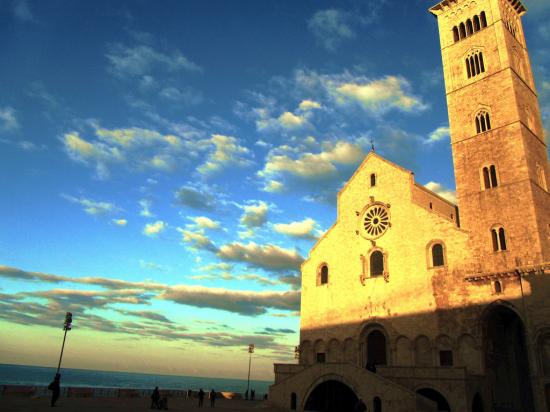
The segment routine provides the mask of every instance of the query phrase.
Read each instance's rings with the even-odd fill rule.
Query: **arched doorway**
[[[486,374],[493,398],[492,402],[496,410],[534,410],[528,360],[523,322],[513,310],[503,305],[496,305],[490,308],[485,317],[484,338],[484,349]]]
[[[472,404],[472,412],[484,412],[483,404],[482,399],[479,393],[476,393],[474,396]]]
[[[293,392],[291,395],[290,409],[292,410],[296,410],[297,408],[297,397],[296,393]]]
[[[433,389],[429,388],[424,388],[417,390],[417,393],[433,401],[437,404],[437,411],[446,412],[450,412],[451,410],[449,405],[445,397],[439,392]]]
[[[309,411],[338,412],[352,412],[357,403],[358,398],[352,389],[343,383],[335,380],[328,380],[318,385],[310,394],[306,402],[304,410]]]
[[[368,334],[367,339],[367,363],[375,365],[387,365],[386,350],[386,339],[384,334],[379,330],[374,330]]]

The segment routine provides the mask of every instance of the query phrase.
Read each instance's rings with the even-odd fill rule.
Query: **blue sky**
[[[272,379],[272,363],[291,361],[299,336],[299,266],[316,240],[334,222],[336,193],[368,152],[372,141],[380,154],[415,172],[416,180],[453,201],[454,180],[436,19],[426,11],[433,3],[425,1],[198,1],[152,3],[148,1],[1,1],[0,6],[0,217],[0,326],[4,332],[0,345],[0,362],[54,365],[61,335],[60,328],[66,309],[75,314],[66,357],[66,366],[210,376],[246,377],[247,344],[256,343],[253,378]],[[544,0],[526,0],[525,30],[546,129],[550,128],[550,4]]]

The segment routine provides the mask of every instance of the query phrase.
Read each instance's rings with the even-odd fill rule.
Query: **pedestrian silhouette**
[[[252,388],[250,398],[251,400],[255,400],[255,390],[253,389]]]
[[[54,407],[56,402],[58,399],[60,395],[60,380],[61,376],[58,372],[55,376],[53,381],[49,384],[48,389],[52,391],[51,406],[52,407]]]
[[[215,407],[216,393],[213,388],[209,394],[210,404],[210,406],[211,408]]]
[[[150,409],[160,409],[159,401],[160,399],[160,393],[157,385],[154,390],[151,396],[151,401],[152,401]]]
[[[249,399],[249,395],[248,388],[245,392],[245,400],[248,400]]]
[[[198,406],[201,407],[203,406],[203,402],[205,394],[205,393],[202,388],[201,388],[198,393],[199,402]]]

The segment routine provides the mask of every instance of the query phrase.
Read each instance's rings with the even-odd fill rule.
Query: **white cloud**
[[[128,222],[127,221],[126,219],[112,219],[112,222],[117,225],[120,226],[126,226]]]
[[[262,190],[266,192],[277,193],[283,192],[284,190],[284,184],[276,180],[267,180]]]
[[[71,202],[78,204],[82,206],[85,213],[95,216],[102,216],[117,212],[120,209],[112,203],[106,202],[100,202],[85,198],[81,197],[79,198],[72,196],[63,194],[62,197]]]
[[[427,144],[438,142],[449,138],[450,136],[450,130],[448,126],[442,126],[437,128],[437,129],[430,133],[429,137],[423,142]]]
[[[183,186],[176,191],[175,194],[176,201],[180,204],[194,209],[201,210],[210,210],[214,209],[215,204],[215,200],[211,193],[214,191],[207,187],[200,187],[198,188],[190,186]]]
[[[218,172],[229,166],[233,166],[242,167],[250,165],[251,161],[247,158],[250,154],[250,150],[245,147],[239,145],[238,141],[235,137],[215,134],[207,141],[213,149],[204,163],[197,168],[198,172],[204,175],[206,175]]]
[[[434,192],[440,196],[451,202],[456,204],[456,192],[445,187],[439,183],[432,181],[430,181],[424,185],[426,188]]]
[[[111,45],[109,52],[106,56],[110,64],[110,70],[116,75],[122,77],[129,76],[141,76],[149,74],[153,70],[165,70],[169,72],[185,71],[196,72],[202,71],[201,67],[187,58],[178,50],[166,53],[156,50],[149,46],[141,45],[130,47],[119,44]]]
[[[308,27],[324,47],[330,51],[335,51],[342,41],[348,39],[355,37],[355,33],[352,29],[349,23],[350,18],[348,13],[334,9],[328,9],[316,12],[308,22]]]
[[[312,100],[306,99],[307,100],[303,100],[299,105],[299,109],[303,111],[314,110],[312,109],[317,109],[321,108],[321,104],[317,102]]]
[[[190,87],[181,88],[171,87],[166,87],[160,91],[159,95],[164,98],[173,101],[183,103],[187,105],[197,105],[205,101],[201,92]]]
[[[259,227],[265,224],[267,220],[267,214],[269,209],[267,203],[260,201],[260,202],[250,205],[243,206],[244,212],[240,219],[240,224],[241,224],[249,228]]]
[[[205,250],[213,252],[217,252],[217,249],[213,242],[205,235],[203,230],[195,231],[186,229],[178,228],[177,230],[182,234],[182,238],[183,242],[187,243],[191,249],[200,250]]]
[[[0,108],[0,131],[12,131],[19,128],[19,124],[15,115],[15,110],[10,107]]]
[[[303,260],[296,250],[285,249],[272,244],[260,245],[253,242],[246,244],[236,242],[224,245],[218,251],[218,257],[226,260],[247,263],[253,266],[269,270],[281,271],[294,270],[298,270]]]
[[[202,229],[219,229],[220,227],[220,223],[219,221],[215,221],[207,217],[203,216],[198,216],[196,217],[187,217],[192,221],[193,221],[195,226]]]
[[[337,103],[344,104],[353,103],[357,103],[363,108],[371,113],[382,114],[392,109],[398,109],[407,112],[418,110],[423,110],[427,107],[422,103],[421,99],[409,93],[410,83],[402,77],[391,76],[387,76],[382,79],[369,81],[344,83],[335,88],[336,98]]]
[[[150,237],[154,237],[161,233],[162,232],[167,228],[167,224],[165,222],[158,220],[160,221],[153,222],[155,223],[146,224],[143,230],[143,234]]]
[[[146,217],[152,217],[154,216],[151,210],[152,205],[152,201],[148,199],[142,199],[138,202],[141,208],[140,213],[141,216]]]
[[[282,114],[278,119],[279,122],[282,127],[290,129],[298,128],[304,126],[307,122],[306,118],[302,116],[293,114],[293,113],[287,111]]]
[[[273,225],[275,232],[287,235],[288,236],[298,238],[313,239],[317,239],[321,232],[317,229],[317,225],[316,221],[310,218],[307,218],[302,221],[298,221],[285,224],[281,223]]]

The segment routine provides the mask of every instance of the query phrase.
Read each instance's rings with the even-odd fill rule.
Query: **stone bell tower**
[[[526,9],[520,0],[445,0],[430,9],[438,20],[448,107],[458,203],[462,227],[470,232],[472,256],[483,271],[496,271],[516,266],[535,264],[550,261],[550,197],[547,184],[550,171],[542,122],[521,20]]]

